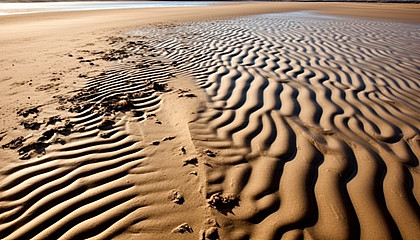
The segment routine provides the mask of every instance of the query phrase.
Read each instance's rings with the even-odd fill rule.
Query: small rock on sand
[[[20,116],[26,117],[30,114],[35,114],[39,113],[38,107],[32,107],[34,108],[25,109],[27,110],[23,109],[18,111],[17,114]]]
[[[195,156],[194,158],[184,160],[184,162],[183,166],[190,165],[198,166],[198,160]]]
[[[239,199],[237,197],[230,195],[223,195],[219,192],[217,192],[210,196],[211,197],[207,199],[208,204],[213,208],[220,210],[222,210],[228,208],[232,208],[238,205],[238,203]]]
[[[193,231],[193,229],[186,223],[184,223],[180,225],[175,228],[170,232],[175,233],[187,233],[185,232],[192,233]]]
[[[169,194],[168,198],[173,202],[177,204],[183,204],[184,200],[185,201],[182,195],[182,194],[178,193],[180,192],[178,191],[174,189],[175,190],[172,190]]]
[[[216,153],[215,153],[212,151],[208,149],[206,149],[205,152],[207,156],[212,157],[216,157]]]
[[[211,228],[203,229],[201,230],[199,236],[200,236],[200,240],[216,240],[220,239],[219,236],[217,227],[209,227]]]

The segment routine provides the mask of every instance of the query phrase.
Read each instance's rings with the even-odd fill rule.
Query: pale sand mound
[[[90,42],[62,60],[89,67],[77,68],[78,81],[86,84],[69,97],[55,94],[59,111],[68,110],[68,117],[60,116],[42,120],[49,112],[48,105],[26,109],[18,114],[31,134],[8,145],[3,152],[12,155],[8,148],[16,146],[21,160],[12,160],[0,155],[10,164],[1,165],[0,186],[0,239],[213,239],[351,239],[419,239],[420,225],[418,160],[420,155],[419,135],[420,83],[420,37],[418,25],[317,16],[306,13],[293,13],[174,25],[167,25],[131,32],[128,38],[108,38],[109,48],[99,48]],[[36,91],[54,94],[62,78],[38,86]],[[8,143],[14,132],[1,133]]]

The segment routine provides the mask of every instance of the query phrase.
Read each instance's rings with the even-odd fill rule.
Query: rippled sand
[[[208,97],[207,106],[202,110],[198,119],[189,125],[193,139],[199,148],[209,148],[218,153],[217,157],[205,159],[211,166],[206,168],[206,188],[208,196],[217,192],[240,196],[239,206],[234,207],[224,220],[231,230],[227,235],[229,239],[249,238],[256,239],[273,239],[282,236],[303,236],[317,239],[342,238],[389,239],[394,238],[414,239],[420,235],[418,179],[420,108],[420,42],[419,25],[318,16],[307,13],[291,13],[258,16],[226,21],[211,21],[170,28],[148,34],[161,36],[156,47],[163,56],[179,63],[179,69],[196,77],[196,81]]]
[[[144,239],[391,239],[416,239],[420,237],[419,179],[420,135],[420,25],[317,15],[307,12],[298,12],[244,17],[228,20],[213,20],[132,30],[127,39],[110,39],[114,51],[85,53],[83,60],[112,62],[102,71],[95,71],[83,77],[87,83],[73,98],[67,98],[63,108],[71,109],[71,116],[51,132],[42,131],[38,143],[50,144],[45,155],[36,156],[37,146],[19,155],[30,159],[3,167],[0,188],[0,239],[100,239],[121,238]],[[63,138],[67,143],[57,144],[57,138]]]

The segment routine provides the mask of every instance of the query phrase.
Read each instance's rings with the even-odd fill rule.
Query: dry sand
[[[2,115],[0,129],[0,238],[5,239],[273,239],[416,239],[420,238],[420,192],[419,188],[420,126],[420,6],[411,4],[289,3],[243,3],[206,7],[93,11],[0,16],[0,109]],[[306,12],[238,17],[248,15],[298,10],[322,11],[326,16]],[[362,18],[341,18],[338,14]]]

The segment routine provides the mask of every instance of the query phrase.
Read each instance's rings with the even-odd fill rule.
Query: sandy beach
[[[342,3],[250,3],[224,3],[211,6],[32,13],[0,16],[0,227],[0,239],[354,239],[420,239],[420,233],[420,4]]]

